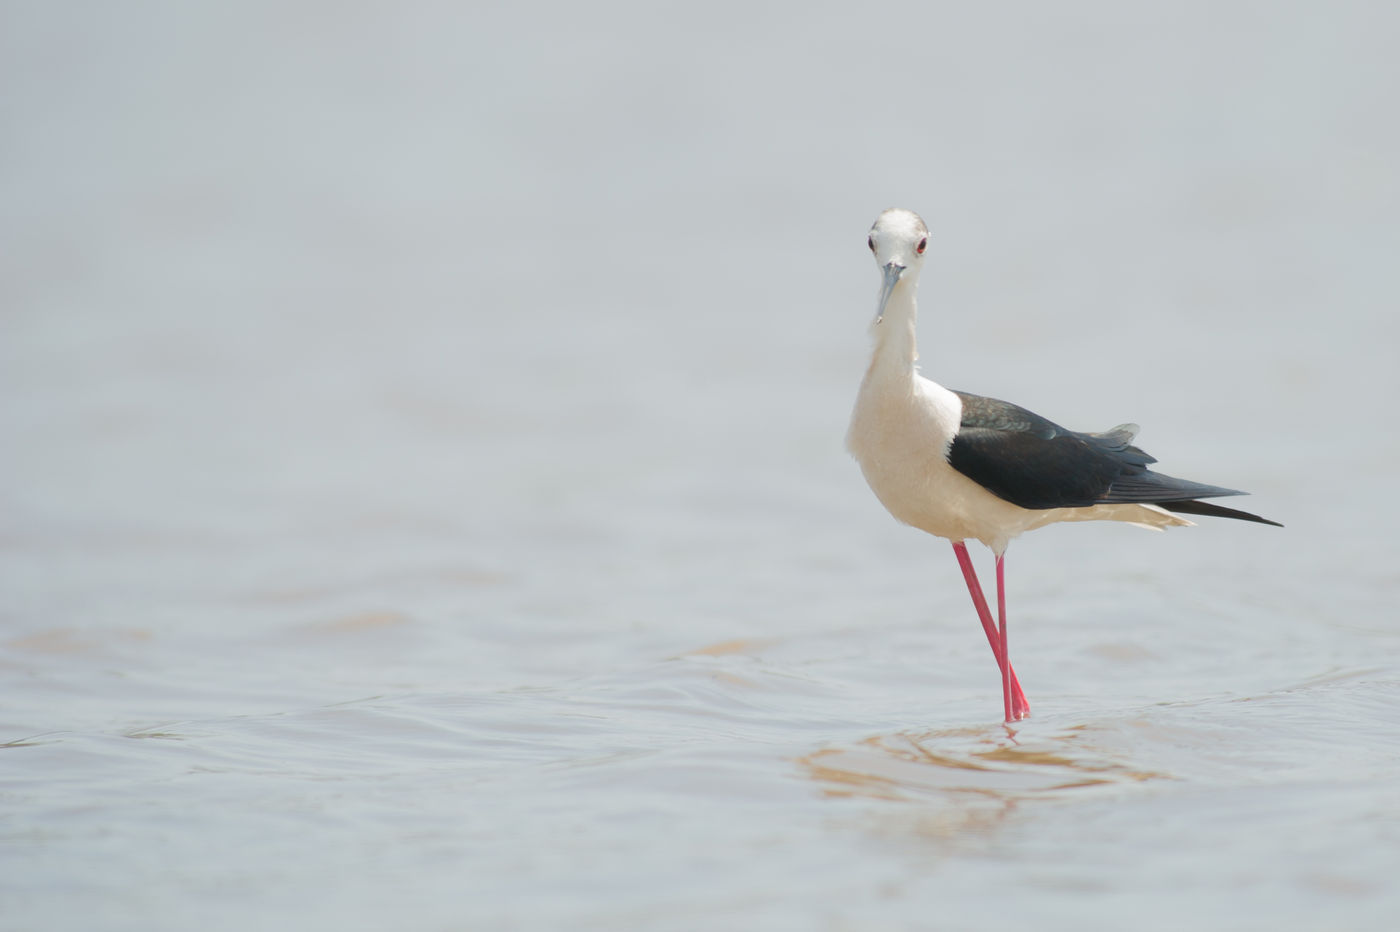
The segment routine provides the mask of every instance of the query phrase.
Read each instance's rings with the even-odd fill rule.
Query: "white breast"
[[[859,463],[871,489],[895,519],[935,535],[955,540],[973,537],[996,549],[1034,523],[1040,513],[1028,511],[996,497],[951,467],[946,455],[961,418],[961,402],[956,394],[920,376],[888,381],[871,372],[861,386],[847,437],[847,446]]]

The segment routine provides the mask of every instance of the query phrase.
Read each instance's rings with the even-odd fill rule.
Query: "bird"
[[[929,229],[921,217],[909,209],[890,208],[879,214],[866,239],[882,278],[872,330],[873,350],[854,407],[845,443],[876,497],[897,521],[950,541],[1001,674],[1004,720],[1009,725],[1028,716],[1031,709],[1009,659],[1004,561],[1009,542],[1025,532],[1058,522],[1102,520],[1126,522],[1154,529],[1194,525],[1184,515],[1226,518],[1282,527],[1277,521],[1203,500],[1247,493],[1176,478],[1148,469],[1157,460],[1132,443],[1141,428],[1128,422],[1101,432],[1075,432],[1016,404],[944,387],[923,376],[918,368],[916,291],[929,246]],[[998,620],[993,620],[965,543],[970,539],[983,543],[994,555]]]

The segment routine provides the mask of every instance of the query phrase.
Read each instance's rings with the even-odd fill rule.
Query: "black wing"
[[[952,467],[1002,499],[1028,509],[1080,507],[1111,503],[1153,503],[1176,512],[1238,518],[1270,524],[1276,523],[1245,512],[1197,502],[1193,499],[1241,495],[1240,491],[1187,481],[1157,473],[1146,468],[1156,460],[1132,443],[1139,427],[1128,423],[1100,433],[1074,432],[1014,404],[958,391],[962,404],[961,426],[947,454]]]

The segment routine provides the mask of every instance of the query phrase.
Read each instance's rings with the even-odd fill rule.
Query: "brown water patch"
[[[731,639],[688,651],[678,656],[712,656],[745,655],[755,653],[767,647],[774,642],[770,639]]]
[[[57,628],[10,639],[4,643],[9,649],[56,654],[72,654],[100,650],[109,642],[114,640],[132,642],[148,641],[153,637],[150,631],[138,628],[122,629],[105,632],[99,637],[81,634],[74,628]]]

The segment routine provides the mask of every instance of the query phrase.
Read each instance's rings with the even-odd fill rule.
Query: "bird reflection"
[[[852,746],[822,748],[800,758],[798,762],[828,797],[856,797],[909,801],[938,797],[951,801],[974,797],[1011,804],[1028,799],[1051,799],[1096,788],[1120,787],[1172,777],[1168,774],[1138,768],[1115,760],[1087,745],[1083,726],[1023,743],[999,728],[954,729],[916,733],[900,732],[869,737]]]

